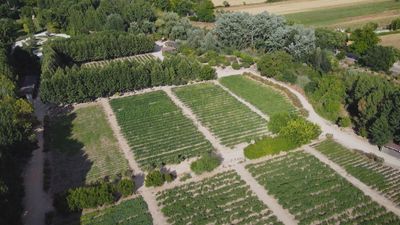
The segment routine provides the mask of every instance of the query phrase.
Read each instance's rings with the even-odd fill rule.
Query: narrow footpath
[[[25,196],[23,201],[24,205],[25,211],[22,218],[25,225],[41,225],[45,224],[45,214],[52,210],[52,200],[48,194],[44,191],[43,186],[43,172],[45,153],[43,150],[44,139],[43,136],[43,120],[46,113],[46,108],[44,104],[38,98],[34,100],[34,108],[35,114],[40,124],[36,131],[38,142],[38,148],[33,151],[32,157],[26,166],[24,174],[24,178]]]

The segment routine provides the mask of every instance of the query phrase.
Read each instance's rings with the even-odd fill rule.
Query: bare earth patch
[[[381,40],[380,44],[384,46],[390,46],[394,47],[398,49],[400,49],[400,33],[396,33],[398,34],[393,34],[381,36],[379,37]]]

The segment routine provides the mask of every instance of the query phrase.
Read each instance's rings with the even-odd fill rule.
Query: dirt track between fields
[[[374,3],[386,0],[299,0],[297,1],[286,1],[275,3],[266,3],[254,4],[240,5],[223,8],[225,10],[235,12],[247,12],[252,14],[256,14],[265,11],[272,13],[281,15],[295,13],[304,12],[321,9],[328,8],[334,8],[353,5],[368,3]],[[220,0],[213,0],[214,4]]]

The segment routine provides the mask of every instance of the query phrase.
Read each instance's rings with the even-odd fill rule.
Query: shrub
[[[131,195],[134,193],[135,185],[135,183],[130,179],[121,179],[116,185],[116,191],[124,197]]]
[[[166,173],[162,174],[164,175],[164,180],[169,183],[173,181],[175,179],[173,175],[170,173]]]
[[[298,118],[290,121],[288,123],[284,128],[282,128],[279,134],[280,135],[288,140],[292,140],[291,141],[299,146],[305,144],[309,143],[312,140],[318,137],[321,132],[320,127],[319,129],[318,125],[312,123],[303,118],[299,117]]]
[[[204,155],[199,159],[193,162],[190,167],[193,172],[197,174],[201,174],[205,172],[210,172],[220,165],[220,161],[216,156],[209,154],[205,154],[207,155]]]
[[[113,190],[112,185],[108,183],[103,182],[96,185],[87,187],[79,187],[74,189],[70,189],[67,194],[66,200],[68,205],[69,210],[73,211],[77,211],[86,208],[94,208],[106,204],[111,204],[114,200]]]
[[[148,187],[153,187],[162,186],[164,184],[165,180],[165,178],[163,174],[158,170],[154,170],[150,172],[146,175],[145,182],[145,186]]]
[[[238,70],[242,67],[236,62],[233,62],[235,63],[232,63],[232,67],[234,70]]]
[[[281,130],[283,128],[293,119],[298,117],[298,116],[292,113],[278,113],[271,116],[268,126],[269,131],[270,131],[275,134],[278,134]]]
[[[338,121],[338,125],[341,127],[349,127],[351,124],[351,119],[348,117],[340,117]]]

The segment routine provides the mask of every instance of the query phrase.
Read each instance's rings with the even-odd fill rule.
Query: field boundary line
[[[278,219],[279,220],[285,224],[288,225],[298,224],[298,223],[295,219],[295,218],[288,210],[283,208],[274,197],[270,196],[265,188],[256,181],[252,176],[245,168],[242,164],[237,164],[234,168],[236,172],[241,178],[241,179],[245,181],[247,185],[249,185],[250,189],[258,198],[260,200],[269,208]]]
[[[217,79],[214,83],[215,84],[220,87],[241,103],[243,104],[253,112],[257,114],[261,117],[268,122],[270,120],[269,116],[265,114],[260,110],[256,107],[239,96],[235,94],[226,87],[221,84]]]
[[[329,159],[328,157],[309,146],[304,146],[304,151],[309,154],[314,156],[320,161],[328,166],[338,174],[364,193],[365,195],[369,196],[372,200],[398,216],[400,216],[400,208],[396,206],[396,204],[382,195],[377,191],[374,190],[350,174],[343,168]]]

